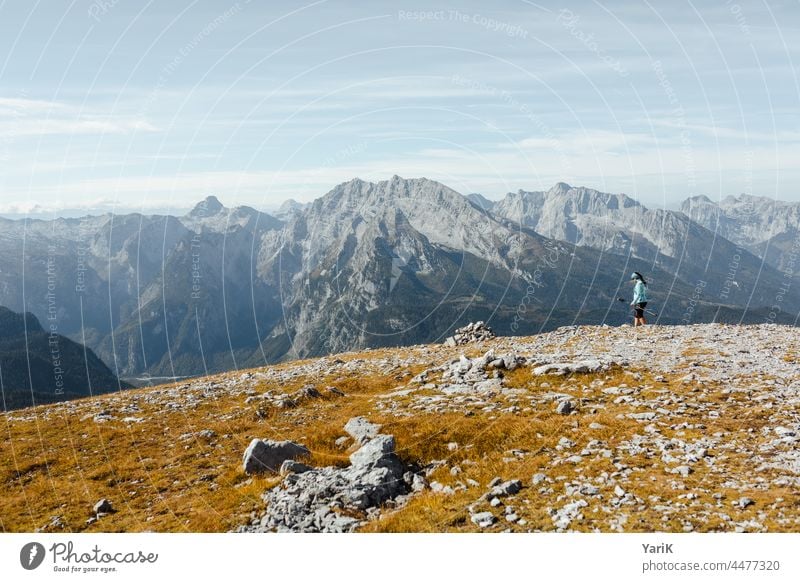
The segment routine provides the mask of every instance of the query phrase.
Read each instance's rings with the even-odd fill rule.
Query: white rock
[[[556,413],[563,415],[568,415],[572,412],[573,408],[571,401],[565,399],[560,401],[556,407]]]
[[[485,528],[489,527],[495,523],[496,519],[494,515],[490,512],[480,512],[472,515],[471,519],[472,523],[476,524],[479,528]]]
[[[359,467],[376,466],[390,462],[390,456],[395,452],[395,438],[391,435],[378,435],[370,440],[350,456],[351,465]]]
[[[310,451],[302,445],[289,441],[277,441],[257,439],[253,439],[245,451],[243,457],[243,466],[245,473],[250,474],[259,473],[267,471],[278,472],[283,462],[290,459],[295,460],[301,457],[309,455]]]
[[[380,425],[370,422],[365,418],[360,416],[349,419],[343,429],[353,438],[355,442],[361,445],[367,442],[368,440],[377,435],[381,427]]]
[[[538,485],[546,480],[546,475],[543,473],[538,473],[534,475],[533,476],[531,480],[532,485],[534,486]]]

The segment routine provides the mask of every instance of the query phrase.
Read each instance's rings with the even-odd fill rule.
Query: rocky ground
[[[0,503],[0,527],[10,531],[800,531],[800,339],[797,329],[774,325],[736,326],[712,324],[687,326],[612,327],[568,327],[533,337],[493,337],[478,325],[447,345],[428,345],[350,353],[8,413],[4,415],[7,437],[0,448],[8,493]]]

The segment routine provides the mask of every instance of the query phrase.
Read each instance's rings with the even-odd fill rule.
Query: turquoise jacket
[[[635,284],[634,289],[633,304],[643,303],[648,301],[647,296],[646,290],[646,286],[641,280],[637,280]]]

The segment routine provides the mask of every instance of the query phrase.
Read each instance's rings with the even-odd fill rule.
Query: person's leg
[[[642,308],[637,304],[634,309],[634,327],[639,327],[637,326],[643,325],[644,312]]]

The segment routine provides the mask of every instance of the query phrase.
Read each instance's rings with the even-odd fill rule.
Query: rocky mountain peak
[[[286,214],[302,210],[306,205],[291,198],[284,201],[280,206],[276,214]]]
[[[210,195],[197,204],[188,215],[194,218],[203,218],[217,215],[226,209],[216,196]]]
[[[707,204],[716,205],[716,203],[706,195],[698,195],[691,197],[687,198],[682,204]]]
[[[640,206],[638,202],[624,193],[612,194],[581,186],[574,187],[560,181],[543,195],[549,200],[562,200],[579,208],[581,212],[594,212],[598,210],[626,208]]]
[[[548,192],[548,194],[565,194],[574,189],[573,187],[566,183],[562,182],[557,182]]]
[[[302,203],[301,203],[294,199],[291,198],[286,200],[280,205],[279,210],[284,211],[302,207]]]
[[[409,210],[415,203],[419,209],[423,206],[435,212],[440,205],[462,209],[467,207],[474,209],[463,196],[439,182],[425,178],[405,179],[395,174],[391,179],[375,182],[369,182],[356,178],[338,185],[324,196],[313,203],[312,213],[321,212],[327,215],[333,213],[338,216],[354,213],[367,212],[372,214],[401,206]]]
[[[696,196],[685,200],[680,209],[692,220],[721,236],[748,250],[775,267],[783,269],[793,263],[797,234],[800,230],[800,203],[781,201],[774,198],[741,193],[737,195],[729,195],[716,203],[705,197]]]

